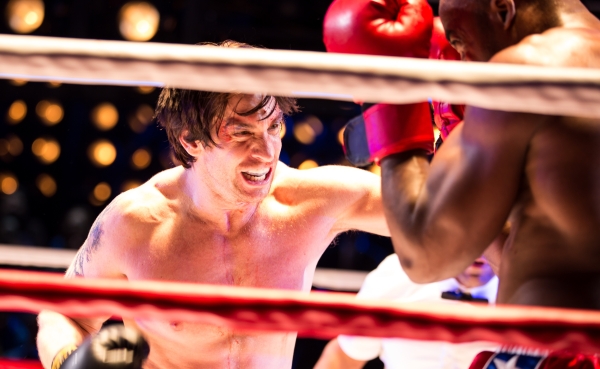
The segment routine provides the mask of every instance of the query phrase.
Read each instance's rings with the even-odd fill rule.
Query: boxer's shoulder
[[[490,62],[500,63],[523,64],[557,67],[600,67],[600,30],[588,28],[576,28],[556,27],[539,34],[530,35],[517,44],[507,48],[494,55]]]
[[[365,187],[370,187],[371,184],[379,185],[379,177],[367,171],[352,167],[340,165],[328,165],[302,170],[291,168],[280,163],[278,167],[271,191],[276,197],[284,195],[287,198],[293,198],[297,201],[308,200],[319,198],[327,198],[334,200],[337,195],[341,195],[358,190],[363,191]]]
[[[105,222],[114,224],[115,229],[126,227],[157,224],[173,213],[173,207],[171,204],[177,201],[176,195],[178,186],[174,183],[172,178],[166,177],[159,174],[140,186],[122,193],[117,196],[106,208],[103,213],[103,217]]]

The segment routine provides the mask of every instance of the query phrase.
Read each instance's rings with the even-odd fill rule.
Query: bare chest
[[[129,263],[128,278],[132,280],[142,279],[167,280],[201,283],[301,290],[309,290],[317,260],[335,235],[330,234],[332,222],[318,217],[298,217],[287,214],[287,216],[273,216],[259,218],[234,234],[223,234],[215,231],[208,225],[201,222],[175,218],[164,222],[148,237],[146,245],[139,245]]]

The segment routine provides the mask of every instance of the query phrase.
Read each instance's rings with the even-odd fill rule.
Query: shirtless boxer
[[[469,107],[464,122],[453,131],[430,164],[420,152],[408,150],[382,159],[382,179],[384,202],[395,248],[406,271],[413,280],[425,282],[443,279],[456,274],[480,255],[510,217],[511,233],[502,253],[498,301],[502,303],[589,308],[600,308],[600,208],[599,163],[600,120],[493,111]],[[465,60],[575,67],[600,67],[600,22],[577,0],[441,0],[440,15],[450,42]]]
[[[409,276],[420,283],[450,278],[471,263],[501,231],[507,219],[511,220],[512,231],[503,251],[498,302],[508,303],[595,308],[600,307],[600,221],[599,148],[600,124],[598,120],[492,111],[470,107],[464,124],[452,131],[430,166],[425,155],[432,147],[428,121],[417,116],[381,115],[365,120],[375,127],[376,139],[370,141],[371,159],[381,159],[384,202],[395,248]],[[449,40],[465,60],[559,66],[600,67],[600,22],[577,0],[441,0],[440,12]],[[364,13],[358,19],[370,19],[364,29],[384,29],[385,22],[373,19],[372,14],[385,6],[395,10],[403,24],[421,22],[430,15],[419,0],[367,0],[359,9]],[[398,27],[385,29],[402,29],[405,41],[396,38],[397,48],[413,48],[415,38],[423,38],[423,28]],[[347,5],[337,13],[345,15],[355,8]],[[331,38],[341,43],[348,37]],[[334,22],[342,26],[350,22]]]
[[[157,118],[165,128],[176,156],[184,165],[161,172],[139,187],[121,194],[112,201],[97,219],[87,239],[67,273],[68,278],[78,275],[88,278],[150,279],[309,291],[317,261],[337,234],[353,229],[389,236],[382,209],[379,177],[366,171],[348,167],[331,166],[299,171],[278,162],[281,146],[280,132],[284,115],[295,110],[294,99],[191,91],[166,88],[162,91],[157,108]],[[151,352],[143,368],[214,368],[275,369],[290,368],[296,333],[248,333],[215,326],[181,322],[174,316],[173,321],[127,320],[124,325],[139,329],[148,341]],[[39,317],[38,348],[43,365],[47,368],[62,348],[80,344],[86,336],[95,334],[108,317],[88,320],[73,320],[52,312],[43,312]]]
[[[511,225],[510,235],[501,251],[499,303],[596,309],[600,307],[600,155],[600,120],[492,111],[469,107],[464,122],[453,130],[430,164],[425,156],[431,149],[432,137],[427,137],[428,122],[418,117],[395,115],[367,117],[378,136],[369,144],[370,156],[381,161],[384,205],[395,248],[405,270],[413,280],[424,283],[444,279],[454,275],[471,263],[501,231],[509,218]],[[449,40],[465,60],[554,66],[600,68],[600,22],[577,0],[441,0],[440,15]],[[525,368],[519,359],[509,358],[507,367]],[[418,0],[398,0],[402,10]],[[412,12],[412,20],[424,19],[421,14]],[[418,34],[408,36],[407,48]],[[371,2],[389,4],[388,0]]]

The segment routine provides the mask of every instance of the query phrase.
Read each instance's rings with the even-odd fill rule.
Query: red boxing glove
[[[449,134],[464,118],[465,105],[455,105],[443,102],[433,101],[434,117],[434,122],[439,129],[441,134],[442,140],[445,140]],[[431,41],[431,45],[429,59],[448,60],[461,60],[460,55],[450,44],[446,38],[445,31],[439,17],[435,17],[433,25],[433,31]]]
[[[433,27],[431,39],[431,44],[430,48],[429,59],[442,60],[459,60],[461,59],[460,55],[450,44],[446,37],[445,32],[440,17],[435,17],[433,21]]]
[[[327,12],[324,20],[323,39],[328,52],[426,58],[429,54],[431,33],[433,25],[433,12],[426,0],[334,0]]]
[[[459,123],[463,121],[464,117],[465,105],[458,105],[435,101],[433,101],[434,115],[434,121],[440,132],[443,141],[445,140],[450,133]]]
[[[327,12],[324,22],[324,42],[329,52],[426,58],[429,56],[431,34],[433,26],[433,12],[426,0],[334,0]],[[345,127],[344,142],[346,156],[351,163],[361,166],[374,162],[378,163],[383,157],[408,150],[421,149],[431,152],[433,148],[433,132],[429,106],[427,103],[400,105],[378,104],[363,111],[363,119],[354,119]]]
[[[383,158],[392,154],[419,149],[424,150],[428,153],[432,152],[434,138],[430,115],[429,105],[425,103],[401,105],[378,104],[373,106],[363,112],[366,134],[372,161],[378,164]]]

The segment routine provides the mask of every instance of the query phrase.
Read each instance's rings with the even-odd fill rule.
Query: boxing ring
[[[215,47],[1,35],[0,40],[0,78],[85,84],[138,85],[164,86],[225,92],[242,92],[344,100],[356,99],[369,102],[412,103],[431,99],[496,109],[522,112],[600,118],[600,70],[571,69],[351,55],[253,49],[228,49]],[[341,334],[456,342],[487,341],[545,349],[564,349],[586,352],[600,352],[600,312],[551,308],[503,306],[403,304],[377,301],[357,301],[352,295],[335,293],[306,293],[279,290],[147,281],[64,279],[58,274],[6,270],[0,272],[0,311],[36,313],[45,308],[76,317],[106,315],[133,318],[170,320],[173,316],[182,321],[218,324],[241,330],[296,331],[303,337],[332,338]],[[40,367],[28,362],[0,362],[0,367]]]

